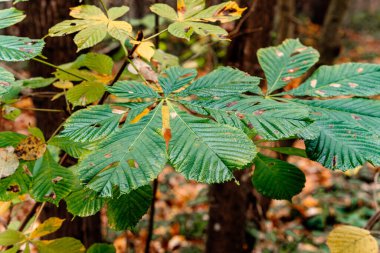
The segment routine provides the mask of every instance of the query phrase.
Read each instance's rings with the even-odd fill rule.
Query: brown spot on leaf
[[[246,116],[240,113],[236,113],[236,116],[240,118],[240,119],[244,119],[245,117]]]
[[[354,120],[361,120],[361,117],[358,116],[354,114],[351,115]]]
[[[293,73],[299,70],[300,68],[297,67],[297,68],[288,69],[287,72],[289,73]]]
[[[264,110],[258,110],[254,112],[254,115],[258,115],[257,116],[261,115],[266,111]]]
[[[239,102],[236,101],[232,101],[234,102],[231,102],[226,105],[227,107],[231,107],[237,104]]]
[[[18,185],[10,185],[7,189],[7,191],[15,193],[20,192],[20,189]]]
[[[52,183],[56,184],[64,178],[60,176],[56,176],[58,177],[52,179]]]
[[[0,86],[5,86],[6,87],[10,86],[10,83],[9,82],[1,81],[0,82]]]
[[[44,141],[39,138],[35,136],[30,136],[25,139],[21,141],[15,150],[15,153],[19,159],[28,160],[26,161],[36,160],[43,156],[46,150],[46,145]]]
[[[105,159],[106,157],[107,159],[112,157],[112,154],[110,153],[108,153],[104,155]]]
[[[287,76],[288,77],[283,77],[281,80],[285,82],[287,82],[293,79],[293,77]]]
[[[54,200],[57,198],[56,193],[55,192],[51,192],[51,193],[44,196],[46,198],[50,198]]]

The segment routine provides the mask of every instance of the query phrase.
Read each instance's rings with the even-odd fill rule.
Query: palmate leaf
[[[105,199],[100,197],[98,193],[88,188],[79,187],[79,188],[75,190],[71,193],[65,199],[67,206],[68,211],[74,215],[81,217],[85,217],[93,215],[97,213],[103,206],[105,202]]]
[[[16,171],[15,173],[10,176],[0,180],[0,201],[9,201],[21,195],[25,194],[29,192],[29,187],[31,182],[31,178],[30,178],[27,173],[28,169],[30,171],[32,167],[30,162],[23,162]]]
[[[15,81],[13,74],[7,71],[3,68],[0,67],[0,95],[7,93],[11,88],[12,83]]]
[[[106,55],[92,52],[89,53],[80,55],[72,64],[71,62],[70,68],[79,69],[83,67],[85,67],[96,72],[100,74],[111,75],[112,73],[113,66],[114,64],[112,58]]]
[[[236,69],[229,67],[220,67],[203,77],[198,79],[183,91],[178,94],[178,96],[185,96],[194,95],[198,97],[212,97],[217,96],[217,97],[237,95],[246,92],[250,92],[258,94],[261,94],[261,89],[259,88],[260,78],[254,76],[250,76],[246,73]]]
[[[255,159],[255,168],[253,176],[252,181],[255,187],[259,192],[265,196],[276,199],[280,199],[291,200],[291,198],[301,192],[305,184],[306,179],[304,173],[299,169],[295,166],[284,161],[277,159],[267,157],[259,153]]]
[[[36,241],[32,242],[37,246],[38,252],[43,253],[68,253],[66,252],[75,253],[83,253],[85,252],[85,248],[83,244],[78,240],[74,238],[68,237],[58,238],[60,239],[50,240],[46,240]]]
[[[27,15],[24,15],[22,11],[18,10],[17,9],[12,7],[13,8],[11,8],[0,10],[0,29],[2,29],[13,25],[23,20],[26,16]]]
[[[69,138],[67,137],[54,136],[54,137],[49,140],[48,142],[49,146],[53,146],[57,147],[65,152],[69,155],[75,158],[78,158],[82,156],[85,152],[89,151],[90,145],[92,144],[80,142],[75,142]]]
[[[3,246],[9,246],[17,243],[22,241],[26,239],[25,235],[21,232],[15,230],[9,229],[5,231],[0,233],[0,245]]]
[[[23,61],[28,60],[40,54],[43,48],[44,44],[45,44],[43,40],[39,40],[31,39],[23,37],[10,36],[0,35],[0,60],[7,61]]]
[[[99,105],[95,106],[91,106],[85,109],[80,110],[71,115],[71,117],[65,122],[64,126],[64,130],[60,133],[58,137],[65,137],[75,142],[90,142],[98,140],[103,138],[107,136],[117,129],[120,121],[123,116],[124,112],[119,110],[115,110],[109,105]]]
[[[96,81],[85,81],[75,86],[68,91],[66,96],[68,101],[74,105],[72,106],[85,106],[94,102],[100,99],[104,93],[105,91],[105,87],[103,83]]]
[[[34,199],[38,201],[48,201],[57,205],[61,199],[65,197],[69,194],[72,189],[74,180],[74,176],[72,172],[68,169],[61,166],[56,162],[48,151],[47,151],[42,158],[37,161],[33,169],[33,180],[32,184],[31,193]]]
[[[89,253],[116,253],[116,249],[115,248],[112,244],[100,243],[94,243],[88,248],[86,252]]]
[[[129,193],[118,196],[118,194],[114,194],[114,198],[107,200],[107,211],[108,223],[110,227],[119,230],[125,230],[134,227],[137,223],[147,211],[150,206],[153,196],[152,189],[150,185],[146,185],[138,188],[134,190]]]
[[[155,91],[151,88],[142,83],[135,81],[118,81],[118,82],[113,85],[114,86],[107,87],[107,89],[111,94],[115,95],[120,98],[126,98],[130,99],[137,98],[150,98],[154,99],[156,98],[160,98],[160,95]]]
[[[287,39],[279,46],[260,49],[257,54],[259,62],[266,76],[268,88],[266,94],[270,94],[288,84],[293,79],[302,75],[319,60],[319,53],[311,47],[307,47],[300,43],[299,39]]]
[[[93,152],[81,161],[78,168],[81,180],[90,188],[97,192],[102,196],[112,196],[112,189],[114,185],[119,187],[121,194],[129,193],[130,191],[147,184],[155,178],[163,168],[166,163],[167,159],[165,144],[160,132],[161,124],[161,117],[160,115],[161,107],[160,104],[157,108],[138,122],[134,124],[129,123],[124,125],[121,129],[117,130],[99,145],[98,149]]]
[[[92,5],[82,5],[71,8],[70,16],[77,18],[73,20],[66,20],[56,25],[49,29],[49,36],[61,36],[78,32],[74,37],[74,41],[78,47],[78,51],[91,47],[101,42],[108,34],[114,38],[123,42],[125,41],[127,37],[132,31],[132,26],[128,23],[124,21],[117,21],[116,19],[124,15],[129,9],[128,7],[119,7],[111,8],[106,15],[100,8]]]
[[[213,117],[221,123],[226,124],[232,124],[236,127],[241,127],[240,119],[250,128],[256,130],[258,134],[267,140],[276,140],[300,136],[307,139],[317,137],[312,133],[306,132],[305,129],[311,122],[309,118],[309,109],[305,106],[293,103],[284,103],[269,99],[265,99],[261,97],[246,96],[240,97],[223,97],[219,99],[209,100],[195,100],[190,102],[184,103],[190,109],[194,110],[202,114],[208,114]]]
[[[352,226],[344,225],[339,225],[334,228],[329,234],[327,240],[327,244],[329,248],[331,253],[339,253],[343,252],[348,253],[356,253],[360,252],[371,253],[378,253],[378,243],[375,237],[372,236],[370,231],[368,230]]]
[[[306,96],[327,97],[347,95],[364,96],[380,95],[380,65],[376,64],[360,63],[347,63],[331,66],[321,66],[318,70],[313,73],[313,75],[297,88],[287,92],[289,94],[299,96]]]
[[[209,24],[211,22],[219,22],[224,23],[239,19],[246,8],[240,8],[236,2],[230,1],[210,7],[205,9],[205,0],[177,0],[177,13],[171,6],[164,4],[155,4],[150,7],[150,10],[158,15],[171,20],[175,22],[168,26],[168,32],[177,37],[182,38],[189,39],[194,32],[202,36],[215,35],[221,38],[225,38],[228,34],[226,30],[217,25]]]
[[[179,89],[188,84],[195,78],[197,74],[196,70],[192,69],[188,69],[180,67],[172,67],[170,68],[165,70],[161,76],[159,78],[159,83],[162,88],[164,92],[165,96],[167,96],[171,93]]]
[[[192,179],[199,182],[214,183],[224,182],[233,178],[232,169],[243,167],[252,161],[256,153],[256,149],[251,140],[239,129],[229,126],[215,123],[208,119],[195,117],[181,111],[173,105],[169,103],[172,137],[169,144],[169,156],[170,162],[176,170],[181,173],[188,179]]]
[[[376,100],[359,99],[321,100],[315,100],[309,101],[297,100],[297,102],[307,105],[313,111],[312,116],[315,121],[314,125],[319,129],[319,134],[317,139],[305,141],[308,157],[319,162],[327,168],[344,170],[351,169],[370,161],[376,165],[380,165],[380,153],[379,149],[380,141],[380,133],[378,129],[380,122],[380,102]]]
[[[15,132],[5,131],[4,132],[0,132],[0,148],[10,146],[16,147],[21,141],[27,137],[28,136],[21,134]]]
[[[343,171],[354,168],[369,161],[376,165],[380,164],[380,156],[379,149],[380,141],[379,136],[376,136],[370,133],[365,129],[361,128],[349,123],[338,121],[324,121],[316,123],[320,130],[320,134],[318,138],[314,140],[310,140],[305,142],[307,149],[308,157],[311,159],[319,162],[327,168],[343,170]]]

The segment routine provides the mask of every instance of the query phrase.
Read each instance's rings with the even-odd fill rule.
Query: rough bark
[[[295,34],[296,26],[296,24],[293,19],[294,19],[296,8],[295,10],[296,5],[295,0],[278,0],[277,2],[275,20],[275,26],[274,30],[276,31],[276,43],[274,44],[279,44],[284,40],[287,38],[293,38]]]
[[[68,17],[69,7],[78,5],[78,1],[74,0],[41,0],[37,1],[31,1],[19,7],[24,9],[27,15],[27,19],[20,25],[19,29],[20,35],[35,38],[40,38],[46,35],[50,27]],[[70,236],[74,237],[82,241],[86,247],[95,242],[101,241],[100,226],[100,216],[96,215],[91,217],[82,219],[78,218],[73,219],[72,215],[68,214],[65,207],[63,200],[58,208],[50,204],[45,207],[41,216],[42,219],[49,217],[57,216],[66,219],[61,229],[54,233],[51,238]],[[49,62],[56,64],[60,64],[74,60],[76,56],[75,52],[76,48],[70,37],[63,37],[61,38],[47,38],[45,48],[43,54],[47,57]],[[48,139],[65,118],[64,113],[58,113],[36,112],[37,126],[42,129]],[[65,107],[65,100],[50,101],[50,98],[44,98],[35,98],[33,101],[37,108],[48,108],[61,109]],[[48,76],[55,70],[35,62],[31,62],[29,69],[32,76]]]
[[[248,170],[235,173],[236,178],[240,183],[240,187],[233,182],[211,185],[209,193],[210,201],[209,221],[207,235],[206,252],[211,253],[236,253],[251,252],[254,245],[254,238],[247,236],[246,232],[247,217],[254,222],[258,229],[262,229],[262,221],[269,206],[270,200],[262,197],[253,191]],[[271,40],[270,35],[272,28],[272,18],[274,14],[274,7],[277,0],[257,0],[255,3],[255,9],[242,25],[241,30],[233,40],[228,50],[227,59],[227,65],[234,66],[251,74],[262,75],[256,55],[257,50],[263,47],[270,45]],[[245,0],[240,4],[247,7],[252,1]]]
[[[318,46],[321,56],[319,63],[321,65],[332,64],[335,58],[339,55],[341,48],[341,42],[342,34],[340,30],[343,20],[348,8],[350,1],[346,0],[331,0],[324,21]]]

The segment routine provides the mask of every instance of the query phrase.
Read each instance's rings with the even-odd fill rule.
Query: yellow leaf
[[[63,80],[59,80],[61,81],[54,82],[53,85],[55,87],[61,89],[69,89],[73,87],[73,83],[71,81]]]
[[[240,18],[242,14],[247,8],[240,8],[237,3],[233,1],[229,1],[213,15],[213,18],[206,19],[209,21],[214,22],[219,21],[222,23],[230,22],[231,21],[237,18]]]
[[[370,233],[370,231],[356,227],[352,226],[344,225],[340,225],[333,229],[328,236],[327,240],[327,244],[331,252],[332,253],[378,253],[378,244],[376,240]]]
[[[132,119],[130,123],[133,124],[137,123],[145,116],[150,112],[150,109],[149,108],[145,108],[144,110],[133,119]]]
[[[21,141],[15,150],[15,153],[19,159],[28,160],[26,161],[36,160],[43,156],[46,150],[46,143],[39,138],[34,136],[30,136],[25,139]]]
[[[108,24],[108,33],[113,37],[118,40],[123,42],[127,39],[128,35],[132,32],[132,26],[128,23],[124,21],[109,21]]]
[[[351,169],[344,172],[345,175],[351,177],[357,175],[363,166],[358,166],[355,168]]]
[[[17,156],[13,147],[8,147],[4,148],[0,148],[0,178],[6,177],[12,175],[17,169],[19,165],[19,161]]]
[[[11,202],[9,201],[7,202],[0,202],[0,216],[2,216],[8,211],[10,206],[11,206]]]
[[[154,47],[155,47],[153,43],[149,41],[131,41],[132,44],[137,44],[138,46],[136,49],[136,53],[141,57],[149,61],[150,61],[153,56],[155,53]]]
[[[164,138],[166,143],[166,147],[168,148],[169,142],[171,138],[171,134],[170,119],[170,111],[168,105],[164,104],[162,107],[162,134]]]
[[[53,217],[46,220],[41,224],[31,233],[30,238],[32,239],[41,237],[52,233],[56,231],[61,227],[64,220],[56,217]]]

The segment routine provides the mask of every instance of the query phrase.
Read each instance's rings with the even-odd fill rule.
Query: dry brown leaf
[[[34,136],[30,136],[20,142],[20,144],[16,147],[15,152],[15,153],[19,159],[28,160],[26,161],[36,160],[43,156],[46,150],[46,143],[39,138]]]
[[[17,169],[19,165],[19,161],[15,153],[14,152],[14,148],[12,147],[9,147],[5,148],[0,148],[0,178],[3,178],[12,175]]]

